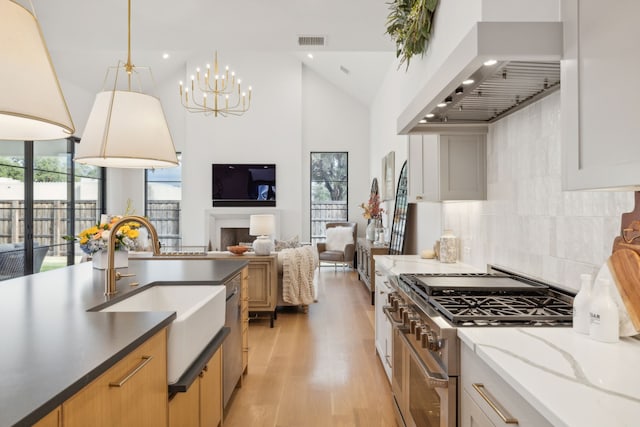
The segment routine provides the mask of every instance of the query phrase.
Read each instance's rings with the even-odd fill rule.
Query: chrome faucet
[[[116,283],[122,276],[120,273],[116,272],[114,260],[115,256],[115,248],[117,239],[115,238],[116,234],[120,227],[129,222],[140,222],[148,229],[149,235],[152,241],[153,252],[153,256],[156,256],[160,254],[160,245],[156,229],[154,227],[146,218],[139,216],[132,215],[128,216],[125,216],[116,222],[111,229],[107,249],[107,256],[108,262],[106,272],[105,295],[109,296],[117,293]]]

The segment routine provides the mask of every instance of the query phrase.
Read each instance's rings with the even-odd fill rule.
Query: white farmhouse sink
[[[189,285],[155,285],[99,311],[104,312],[174,311],[178,316],[168,327],[167,357],[168,369],[168,380],[169,384],[175,383],[224,325],[225,321],[225,309],[226,295],[225,286]]]

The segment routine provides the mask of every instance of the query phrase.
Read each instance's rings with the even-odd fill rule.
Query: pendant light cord
[[[131,0],[128,0],[128,43],[127,50],[128,54],[127,59],[127,63],[125,64],[125,68],[128,75],[128,88],[131,92],[131,78],[132,72],[134,67],[131,61]]]

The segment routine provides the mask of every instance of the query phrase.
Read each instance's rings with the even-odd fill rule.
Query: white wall
[[[487,263],[503,265],[526,274],[579,290],[579,274],[584,273],[596,274],[611,253],[613,240],[620,232],[620,214],[633,209],[633,192],[562,192],[561,187],[560,93],[556,93],[490,126],[487,143],[488,195],[487,201],[443,204],[444,228],[452,228],[461,241],[461,259],[480,268],[485,268]]]
[[[279,52],[235,52],[219,51],[220,66],[228,64],[242,77],[244,87],[250,84],[253,88],[252,107],[245,115],[238,117],[215,117],[188,113],[181,107],[178,92],[178,81],[187,79],[196,66],[204,67],[207,62],[212,62],[211,53],[195,54],[173,78],[154,88],[152,93],[160,98],[177,151],[182,152],[183,189],[181,230],[184,245],[201,245],[207,243],[205,224],[207,213],[211,208],[211,163],[244,162],[275,163],[277,167],[277,207],[281,220],[281,237],[286,238],[297,235],[304,240],[309,239],[309,151],[348,151],[351,170],[349,192],[351,204],[349,219],[363,218],[357,205],[368,196],[370,183],[368,165],[369,117],[367,108],[315,73],[303,67],[299,59],[292,54]],[[108,212],[123,213],[129,198],[138,215],[144,212],[144,170],[111,169],[107,171],[108,192],[107,196]],[[95,96],[66,82],[63,86],[80,136]]]
[[[362,217],[362,210],[357,206],[368,200],[370,190],[369,171],[369,110],[355,99],[307,67],[303,66],[302,73],[302,157],[302,197],[301,201],[303,224],[307,224],[310,217],[309,209],[310,205],[310,151],[325,151],[348,152],[349,170],[349,185],[348,190],[349,210],[348,214],[349,220],[358,222],[358,234],[363,236],[367,221]],[[301,234],[302,240],[307,241],[311,238],[309,227],[305,226]],[[284,234],[285,239],[292,236]]]

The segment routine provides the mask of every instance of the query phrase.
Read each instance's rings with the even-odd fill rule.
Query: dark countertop
[[[37,421],[108,369],[128,353],[174,320],[175,312],[114,313],[87,311],[92,308],[122,299],[132,292],[154,283],[175,284],[222,284],[242,269],[248,262],[241,260],[169,260],[162,262],[131,259],[127,269],[117,269],[123,273],[135,273],[136,277],[127,277],[118,281],[118,293],[111,297],[104,296],[104,270],[93,269],[91,262],[0,282],[0,417],[0,426],[29,425]],[[133,281],[141,283],[136,287],[128,286]]]

